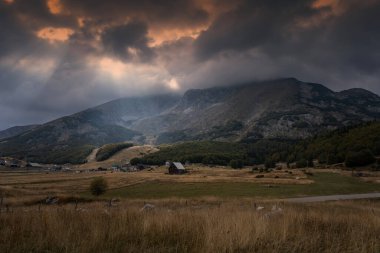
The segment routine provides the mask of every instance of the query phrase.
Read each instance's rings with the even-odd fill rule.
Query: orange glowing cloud
[[[173,41],[177,40],[183,37],[190,37],[195,39],[199,36],[201,32],[207,30],[211,24],[220,14],[231,10],[235,8],[237,4],[239,4],[242,0],[238,0],[231,2],[226,1],[226,2],[216,4],[215,0],[194,0],[195,4],[201,9],[205,10],[209,15],[209,20],[203,23],[195,26],[185,27],[176,27],[174,24],[170,27],[164,27],[164,28],[156,26],[153,24],[148,32],[148,36],[151,40],[149,46],[153,47],[158,46],[166,42]]]
[[[100,58],[99,65],[100,69],[104,72],[109,74],[110,75],[115,79],[121,79],[124,75],[126,71],[126,67],[127,65],[120,61],[106,57],[101,59]]]
[[[312,5],[313,8],[318,9],[328,7],[330,8],[333,14],[337,15],[343,12],[344,11],[343,7],[339,2],[339,0],[316,0]]]
[[[47,40],[50,42],[64,42],[68,40],[69,38],[74,32],[72,29],[66,28],[59,28],[47,27],[42,29],[37,32],[37,37]]]
[[[320,8],[332,6],[336,5],[338,1],[336,0],[318,0],[314,2],[313,5],[314,8]]]
[[[106,57],[91,57],[87,59],[88,65],[91,69],[97,69],[96,74],[93,78],[100,79],[104,79],[108,81],[110,85],[114,85],[124,89],[126,85],[130,88],[134,88],[138,89],[142,88],[155,87],[159,84],[163,85],[166,88],[176,91],[182,89],[177,79],[170,74],[165,67],[159,64],[148,65],[144,64],[138,64],[123,62],[117,59]]]
[[[207,29],[207,25],[203,26],[202,26],[194,28],[180,29],[175,28],[169,29],[171,28],[161,29],[153,29],[149,30],[148,35],[148,36],[151,40],[149,44],[149,46],[153,47],[158,46],[164,43],[164,42],[173,41],[177,40],[183,37],[186,37],[197,38],[201,32]]]
[[[60,1],[61,0],[47,0],[47,6],[49,10],[52,14],[57,14],[61,13],[63,8],[62,9],[62,5]]]
[[[7,4],[12,4],[14,1],[15,0],[2,0]]]

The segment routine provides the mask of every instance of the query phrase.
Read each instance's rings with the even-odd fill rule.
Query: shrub
[[[265,168],[267,169],[271,168],[275,168],[276,166],[275,162],[273,160],[269,159],[268,158],[265,162]]]
[[[308,166],[308,164],[307,160],[303,159],[300,160],[296,162],[296,167],[299,168],[304,168]]]
[[[142,163],[141,159],[136,157],[134,159],[133,157],[130,161],[131,166],[132,165],[136,165]]]
[[[230,166],[234,169],[238,169],[243,168],[243,162],[240,160],[231,160],[230,162]]]
[[[346,157],[345,164],[347,167],[364,166],[374,163],[376,161],[375,158],[372,153],[368,150],[360,150],[362,151],[354,152],[349,152]]]
[[[91,183],[90,188],[91,193],[95,196],[97,196],[101,195],[105,193],[108,187],[108,184],[105,178],[101,177],[99,177],[94,179],[93,179]]]

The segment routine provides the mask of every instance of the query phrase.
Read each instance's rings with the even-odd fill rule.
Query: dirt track
[[[357,194],[337,195],[321,196],[307,197],[291,198],[285,199],[285,201],[290,202],[299,203],[320,202],[328,201],[345,200],[366,199],[380,198],[380,193],[368,193],[364,194]]]

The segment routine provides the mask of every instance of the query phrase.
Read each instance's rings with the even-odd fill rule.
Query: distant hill
[[[182,97],[173,95],[163,95],[125,98],[112,101],[69,116],[55,120],[34,128],[28,131],[0,141],[0,154],[22,157],[28,156],[30,160],[42,162],[57,162],[56,157],[61,157],[58,161],[82,162],[94,146],[98,147],[104,144],[129,141],[137,143],[146,143],[155,144],[199,140],[253,143],[263,139],[298,140],[310,137],[318,133],[361,123],[380,119],[380,97],[363,89],[354,89],[338,92],[334,92],[322,85],[302,82],[293,78],[287,78],[262,82],[255,82],[225,87],[189,90]],[[74,159],[66,159],[73,155],[72,149],[80,150],[81,156],[76,155]]]
[[[0,140],[3,139],[12,137],[28,131],[40,125],[27,125],[25,126],[16,126],[6,129],[2,131],[0,131]]]

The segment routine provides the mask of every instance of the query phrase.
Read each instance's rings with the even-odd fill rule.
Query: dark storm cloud
[[[237,8],[220,16],[209,28],[201,34],[195,42],[195,57],[202,62],[225,57],[222,55],[238,55],[253,50],[259,52],[260,56],[253,57],[251,68],[253,74],[250,78],[270,78],[270,75],[277,77],[293,75],[308,81],[320,82],[338,90],[359,86],[380,93],[380,54],[380,34],[379,29],[380,1],[330,1],[336,3],[336,6],[328,6],[321,8],[313,8],[313,1],[304,0],[290,1],[278,1],[246,0]],[[270,74],[260,75],[261,66],[254,65],[255,59],[272,62],[266,66]],[[230,66],[237,69],[248,67],[243,65],[237,66]]]
[[[38,123],[83,109],[120,96],[148,94],[176,88],[177,82],[181,91],[195,87],[200,88],[218,85],[228,85],[255,80],[292,76],[305,81],[322,83],[332,89],[339,90],[355,87],[362,87],[380,94],[380,35],[379,28],[380,0],[318,0],[323,4],[316,5],[317,0],[239,0],[234,1],[222,0],[69,0],[58,0],[57,13],[51,13],[46,0],[15,0],[11,3],[0,1],[0,113],[5,119],[0,124],[0,129],[16,124]],[[68,28],[73,34],[59,41],[50,40],[37,35],[43,28]]]
[[[148,28],[146,24],[142,22],[138,21],[131,21],[126,24],[112,27],[105,29],[101,36],[102,43],[106,51],[106,52],[110,53],[116,57],[127,60],[135,56],[143,61],[151,59],[154,53],[152,49],[148,45],[149,41],[147,37],[148,32]]]
[[[46,1],[42,0],[16,0],[11,4],[7,4],[3,1],[0,0],[0,56],[4,57],[5,56],[20,55],[18,56],[37,54],[35,55],[49,54],[50,46],[47,41],[42,40],[36,37],[36,33],[38,30],[47,26],[54,27],[76,27],[76,23],[75,18],[63,15],[61,16],[52,15],[47,8]]]
[[[319,12],[311,8],[312,0],[306,0],[284,1],[278,0],[247,0],[239,4],[239,7],[218,17],[210,27],[200,35],[195,44],[199,58],[205,59],[211,57],[219,52],[226,50],[244,50],[269,43],[282,43],[282,41],[287,35],[289,29],[296,19],[304,17],[309,17]]]
[[[57,26],[76,27],[76,20],[73,16],[69,15],[62,14],[60,15],[56,15],[52,14],[48,7],[46,0],[14,0],[13,4],[7,5],[16,13],[23,16],[24,25],[34,28],[39,28],[46,25],[53,26]]]
[[[184,26],[188,25],[193,26],[205,22],[208,18],[208,13],[196,5],[195,1],[189,0],[140,0],[136,1],[112,0],[83,0],[79,1],[75,0],[62,0],[62,5],[67,9],[81,16],[85,16],[107,20],[124,19],[128,17],[138,18],[147,21],[152,25],[157,24],[173,24],[176,26],[180,25]]]

